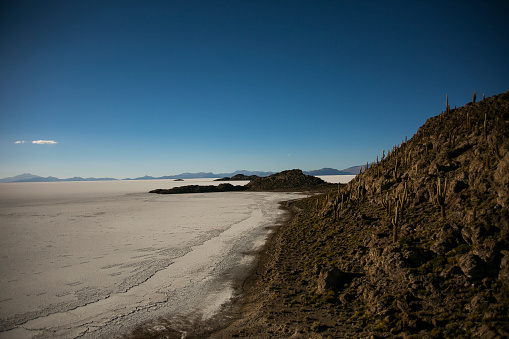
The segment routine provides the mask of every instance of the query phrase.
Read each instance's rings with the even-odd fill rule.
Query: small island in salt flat
[[[299,169],[295,169],[281,172],[264,177],[253,176],[250,182],[245,185],[234,185],[227,183],[222,183],[216,186],[212,185],[201,186],[199,185],[191,185],[178,187],[174,187],[169,189],[157,189],[149,191],[149,193],[166,194],[199,193],[224,192],[233,191],[244,191],[248,190],[253,191],[318,191],[330,189],[338,186],[326,182],[320,178],[305,174]],[[242,179],[248,176],[241,175]],[[224,178],[219,181],[226,181]]]

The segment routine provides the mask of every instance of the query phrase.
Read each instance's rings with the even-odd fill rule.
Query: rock
[[[460,267],[464,275],[470,279],[475,280],[481,279],[484,275],[483,274],[483,262],[478,256],[471,252],[463,256],[462,256],[459,262]]]
[[[482,243],[484,238],[487,234],[487,232],[485,228],[479,223],[476,223],[472,224],[468,227],[463,228],[461,231],[461,235],[463,239],[467,244],[474,245],[478,245]]]
[[[403,313],[402,320],[401,318],[401,323],[403,326],[403,327],[411,329],[416,329],[422,326],[422,322],[418,317],[411,315],[407,313]]]
[[[477,338],[490,339],[495,339],[502,338],[504,337],[499,336],[491,327],[485,324],[481,326],[477,332],[476,335]]]
[[[449,251],[456,247],[460,244],[458,240],[461,238],[459,236],[461,233],[459,229],[455,224],[446,223],[441,230],[437,235],[437,239],[430,249],[439,255],[443,255]]]
[[[407,236],[415,232],[415,228],[413,225],[409,224],[406,224],[402,226],[399,233],[400,236],[403,237]]]
[[[416,249],[412,250],[411,249],[407,249],[402,252],[403,257],[410,267],[418,267],[429,260],[431,251],[427,253],[421,250]]]
[[[483,311],[489,306],[489,302],[482,296],[481,295],[477,295],[472,298],[472,299],[470,303],[465,306],[465,307],[469,312],[474,313],[479,311]]]
[[[485,264],[490,265],[494,263],[496,259],[496,252],[489,248],[477,248],[472,251],[472,253],[478,256],[481,260],[485,262]]]
[[[365,241],[364,246],[369,248],[376,247],[380,247],[385,245],[391,241],[387,235],[383,233],[381,233],[375,232],[377,233],[372,233],[370,238],[366,238]]]
[[[448,151],[447,154],[447,158],[450,159],[456,158],[459,156],[472,148],[472,144],[471,146],[468,142],[466,142],[452,150]]]
[[[335,268],[323,269],[321,270],[318,278],[317,289],[317,293],[320,294],[326,293],[325,292],[330,289],[334,290],[338,290],[343,287],[345,283],[347,283],[349,279],[348,275],[344,273],[339,269],[334,267]]]
[[[494,179],[497,185],[497,190],[498,196],[497,203],[503,207],[509,207],[509,151],[499,163],[496,170],[494,175]]]
[[[440,174],[440,171],[438,166],[436,162],[433,162],[428,168],[428,174],[431,175],[435,175],[435,176]]]
[[[498,279],[503,283],[507,285],[509,285],[509,251],[505,250],[504,249],[501,253],[502,257],[499,270]]]
[[[451,188],[452,192],[457,193],[458,193],[469,187],[467,183],[461,180],[453,180],[451,184]]]
[[[451,266],[447,267],[441,272],[439,276],[444,279],[451,279],[452,276],[456,274],[460,274],[462,273],[459,267],[457,266]]]
[[[383,275],[387,276],[394,280],[399,280],[405,277],[408,271],[406,262],[403,255],[398,247],[391,245],[389,245],[382,250],[378,248],[370,248],[368,254],[362,258],[362,263],[364,267],[364,271],[371,276],[376,277]]]

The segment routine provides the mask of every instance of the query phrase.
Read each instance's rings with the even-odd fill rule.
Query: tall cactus
[[[401,218],[403,218],[404,210],[404,208],[408,200],[408,194],[406,182],[405,181],[404,187],[404,191],[398,195],[398,200],[401,212]]]
[[[389,216],[390,216],[390,212],[391,204],[389,196],[389,194],[387,191],[386,195],[386,199],[382,198],[382,204],[386,210],[386,215]]]
[[[396,182],[397,180],[397,176],[398,164],[398,160],[397,158],[395,162],[394,173],[394,178]]]
[[[486,142],[487,140],[487,115],[485,112],[484,127],[484,138]]]
[[[396,243],[398,238],[398,229],[397,229],[399,218],[399,202],[400,201],[396,200],[395,214],[394,218],[392,218],[391,222],[393,226],[393,243]]]
[[[437,193],[436,197],[437,203],[440,206],[442,219],[443,218],[445,218],[445,198],[447,186],[447,179],[445,179],[444,187],[442,189],[440,178],[438,178],[437,185]]]

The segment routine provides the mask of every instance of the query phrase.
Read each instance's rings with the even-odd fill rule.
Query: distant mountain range
[[[276,172],[251,171],[245,170],[238,170],[230,173],[220,173],[216,174],[211,172],[183,173],[176,175],[164,176],[160,177],[146,176],[134,178],[127,178],[121,180],[147,180],[170,179],[182,179],[205,178],[216,178],[231,177],[239,174],[243,174],[247,176],[254,175],[261,177],[268,176]],[[29,173],[25,173],[17,176],[0,179],[0,183],[25,182],[57,182],[80,181],[103,181],[120,180],[115,178],[89,178],[75,177],[63,179],[51,176],[47,177],[43,177]],[[339,170],[331,168],[324,168],[317,170],[309,171],[305,171],[304,174],[316,176],[329,175],[355,175],[359,173],[359,169],[365,166],[355,166],[343,170]]]
[[[238,174],[251,175],[255,175],[263,177],[268,176],[275,172],[250,171],[246,170],[238,170],[231,173],[222,173],[216,174],[211,172],[207,172],[189,173],[188,172],[176,175],[157,177],[148,176],[133,178],[127,178],[122,180],[147,180],[168,179],[182,179],[205,178],[215,178],[230,177]]]
[[[63,182],[70,181],[101,181],[118,180],[113,178],[89,178],[75,177],[63,179],[58,178],[50,176],[48,177],[43,177],[35,175],[28,173],[22,174],[17,176],[0,179],[0,183],[19,182],[54,182],[65,181]]]

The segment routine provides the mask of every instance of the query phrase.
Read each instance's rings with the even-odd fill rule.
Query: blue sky
[[[413,135],[424,122],[444,109],[446,93],[452,107],[467,104],[474,90],[489,96],[509,90],[509,25],[507,21],[508,5],[498,1],[226,1],[6,1],[0,5],[0,178],[27,172],[44,176],[138,177],[146,174],[157,176],[199,171],[230,172],[239,169],[274,171],[296,168],[307,170],[331,167],[340,169],[372,161],[385,150]]]

